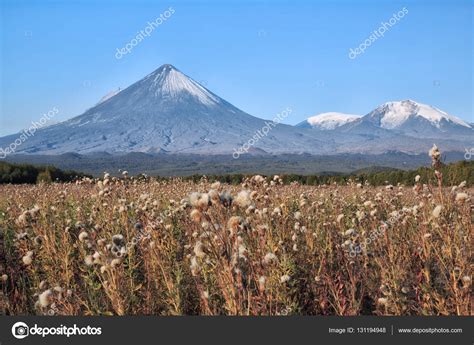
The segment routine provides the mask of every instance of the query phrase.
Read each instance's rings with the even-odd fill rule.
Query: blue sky
[[[432,1],[347,0],[343,1],[123,1],[41,1],[1,0],[0,49],[0,135],[12,134],[28,126],[54,107],[60,109],[55,121],[64,120],[80,114],[111,90],[132,84],[165,63],[170,63],[234,105],[255,116],[272,118],[287,107],[294,109],[292,115],[285,119],[286,123],[295,124],[314,114],[330,111],[365,114],[381,103],[391,100],[411,99],[437,107],[473,123],[473,2],[468,0]],[[121,59],[115,59],[116,49],[122,47],[170,6],[175,13]],[[355,48],[404,6],[409,12],[354,60],[349,59],[349,48]]]

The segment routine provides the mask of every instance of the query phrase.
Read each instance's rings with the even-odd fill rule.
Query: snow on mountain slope
[[[360,115],[347,114],[335,112],[326,112],[328,113],[323,113],[310,117],[306,120],[298,124],[297,127],[310,128],[315,128],[323,130],[331,130],[351,122],[356,120],[360,118]]]
[[[16,153],[59,154],[70,152],[80,153],[103,152],[115,153],[132,152],[168,152],[173,153],[232,154],[234,149],[238,149],[250,140],[267,125],[268,121],[247,114],[216,95],[171,65],[163,65],[158,69],[132,85],[70,120],[39,130],[30,138],[16,149]],[[333,143],[327,138],[323,141],[311,131],[282,124],[272,127],[267,135],[253,141],[253,148],[272,153],[328,152],[334,148]],[[0,138],[0,147],[8,146],[16,137],[12,136]]]
[[[383,103],[366,115],[352,122],[335,129],[340,132],[362,135],[373,137],[383,137],[389,134],[403,135],[418,139],[451,140],[459,142],[457,146],[459,150],[463,147],[461,143],[472,143],[474,140],[474,130],[472,126],[464,121],[437,108],[410,100]]]
[[[444,150],[464,152],[464,147],[474,147],[473,128],[461,120],[437,109],[411,101],[393,102],[386,103],[363,117],[338,113],[325,113],[309,119],[296,127],[282,124],[275,125],[269,121],[249,115],[213,93],[171,65],[163,65],[152,73],[116,94],[110,94],[98,104],[72,119],[37,130],[34,135],[15,147],[15,153],[57,155],[71,152],[84,154],[100,152],[113,153],[143,152],[148,153],[192,153],[209,155],[224,154],[231,156],[237,150],[246,144],[252,154],[308,153],[313,154],[365,153],[372,154],[396,151],[408,153],[424,153],[435,143]],[[0,149],[8,147],[18,139],[19,133],[0,138]]]
[[[422,118],[430,122],[434,127],[441,128],[443,121],[456,125],[462,126],[468,128],[472,128],[469,124],[460,119],[432,106],[409,100],[402,101],[388,102],[376,108],[375,110],[371,112],[371,117],[380,118],[380,127],[388,129],[395,129],[399,128],[409,120],[412,118]]]
[[[194,97],[203,104],[208,105],[213,105],[219,103],[219,97],[214,95],[198,83],[185,75],[170,65],[165,65],[160,73],[153,73],[146,77],[145,80],[149,79],[153,80],[150,87],[155,90],[155,96],[174,98],[179,97],[179,94],[186,93]]]

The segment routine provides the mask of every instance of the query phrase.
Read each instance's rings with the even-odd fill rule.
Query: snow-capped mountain
[[[324,130],[331,130],[346,124],[354,121],[360,118],[362,116],[358,115],[349,114],[334,112],[326,112],[328,113],[323,113],[310,117],[304,121],[296,125],[297,127],[308,128],[314,128]]]
[[[393,102],[386,103],[364,116],[335,113],[325,113],[311,118],[297,126],[279,124],[249,115],[218,96],[171,65],[164,65],[127,88],[107,95],[97,104],[80,115],[63,122],[39,129],[19,145],[14,144],[16,153],[56,155],[65,153],[84,154],[99,152],[116,153],[142,152],[149,153],[190,153],[208,155],[222,154],[231,155],[242,148],[255,155],[289,153],[330,154],[351,153],[378,154],[397,151],[411,154],[426,153],[434,142],[445,151],[464,152],[466,147],[474,147],[474,138],[472,126],[457,118],[435,108],[411,101]],[[0,150],[11,146],[20,137],[20,133],[0,138]]]
[[[380,127],[388,129],[397,129],[401,128],[409,121],[415,118],[426,120],[433,126],[440,129],[447,124],[462,126],[468,128],[472,128],[469,124],[460,119],[432,106],[423,104],[410,100],[403,101],[388,102],[378,107],[369,114],[374,119],[380,119]]]
[[[325,144],[309,130],[295,128],[288,125],[280,124],[273,126],[266,136],[261,134],[258,140],[252,138],[267,125],[268,121],[247,114],[213,93],[171,65],[166,64],[127,88],[107,98],[81,115],[64,122],[37,131],[33,136],[16,148],[16,153],[59,154],[70,152],[80,153],[103,152],[115,153],[132,152],[156,152],[217,154],[222,153],[230,154],[252,139],[249,151],[256,150],[275,153],[290,152],[303,152],[308,149],[320,153],[334,148],[328,139]],[[18,135],[0,138],[0,147],[7,147]]]
[[[416,102],[412,100],[405,100],[403,101],[394,101],[385,103],[379,106],[369,113],[361,118],[349,124],[340,127],[341,131],[352,133],[362,133],[373,134],[378,132],[389,131],[395,133],[418,138],[451,139],[457,140],[474,139],[474,130],[471,125],[462,120],[439,109],[432,106]]]

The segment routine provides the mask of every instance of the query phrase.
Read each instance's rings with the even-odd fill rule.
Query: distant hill
[[[120,175],[119,169],[126,170],[132,175],[137,175],[143,173],[150,175],[171,176],[188,176],[196,174],[216,175],[221,174],[299,174],[303,175],[352,173],[361,169],[374,169],[393,168],[407,170],[430,165],[430,159],[427,154],[411,155],[393,151],[378,155],[354,154],[329,155],[289,154],[272,155],[268,154],[260,154],[245,155],[236,160],[230,155],[161,154],[130,153],[121,155],[115,155],[100,153],[88,155],[72,154],[56,155],[17,155],[6,158],[10,163],[25,163],[39,165],[50,165],[65,170],[72,170],[79,171],[96,176],[102,176],[105,170],[113,175]],[[463,153],[455,152],[443,153],[443,161],[448,163],[465,159]]]

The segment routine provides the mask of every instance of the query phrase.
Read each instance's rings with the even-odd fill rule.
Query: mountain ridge
[[[113,154],[134,152],[175,154],[179,153],[212,155],[232,153],[245,148],[244,152],[251,154],[298,154],[305,153],[316,155],[351,153],[367,153],[382,154],[389,151],[398,151],[411,154],[426,152],[435,141],[443,150],[463,152],[465,147],[474,147],[473,130],[469,124],[462,123],[438,109],[411,101],[388,102],[362,117],[338,113],[329,113],[329,125],[321,128],[307,128],[271,122],[248,114],[218,96],[170,64],[165,64],[126,88],[110,94],[100,102],[83,113],[66,121],[42,128],[15,149],[15,153],[55,155],[71,152],[83,154],[105,152]],[[402,115],[411,120],[396,122],[396,126],[385,125],[384,116],[390,118],[394,105],[404,111]],[[0,148],[8,147],[17,138],[16,134],[0,138]],[[431,117],[425,114],[427,110],[432,110]],[[421,112],[424,116],[413,116]]]

